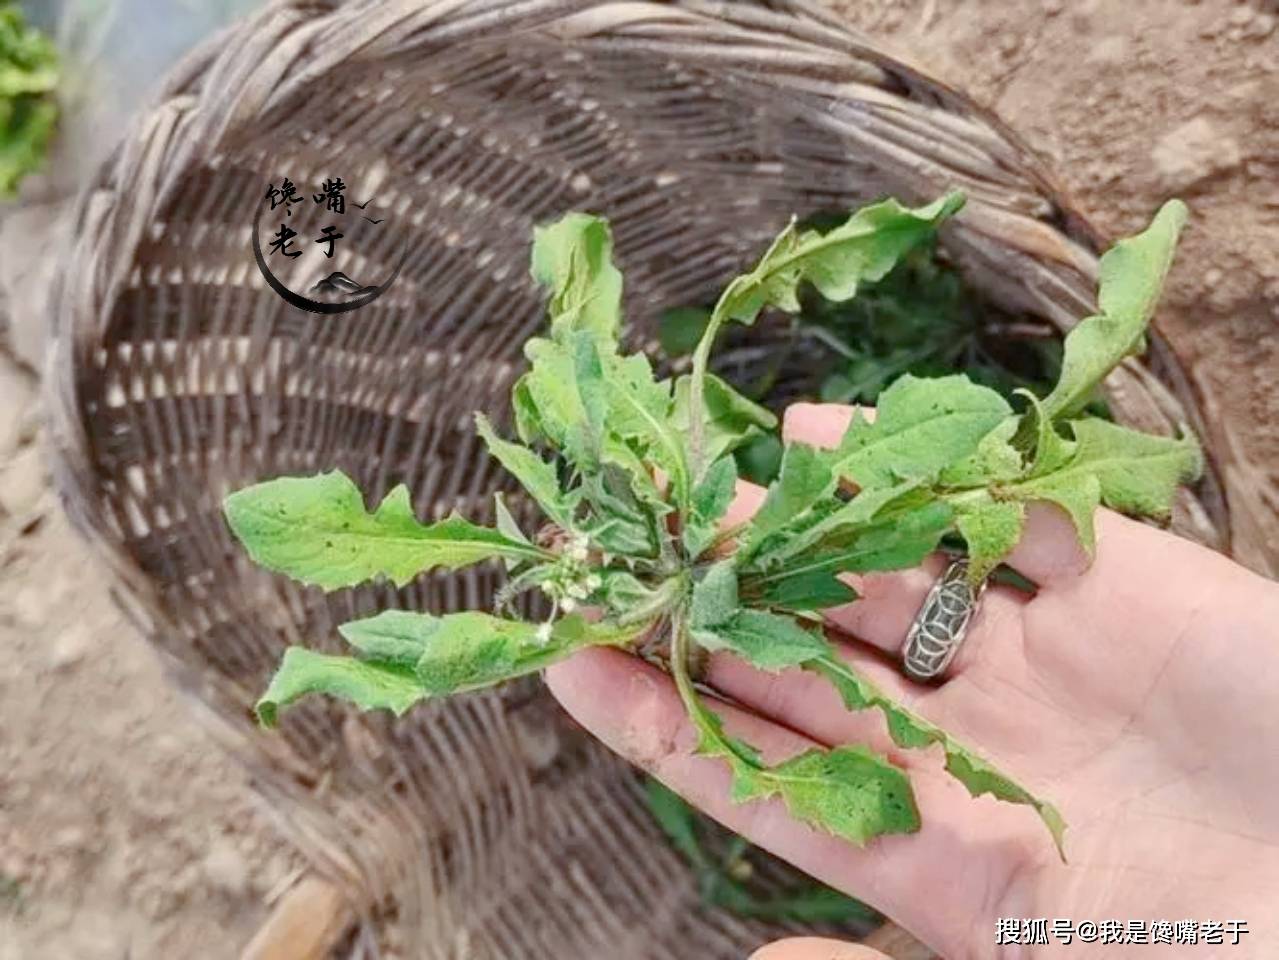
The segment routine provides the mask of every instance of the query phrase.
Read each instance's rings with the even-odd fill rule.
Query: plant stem
[[[690,638],[683,608],[677,607],[671,614],[671,645],[670,666],[675,683],[686,710],[695,723],[700,726],[699,719],[704,708],[698,699],[688,671],[688,660],[690,653]]]
[[[648,621],[653,621],[667,612],[678,593],[682,583],[680,577],[671,577],[663,582],[652,594],[650,598],[618,617],[617,622],[619,626],[627,626]]]
[[[724,319],[722,309],[724,298],[723,294],[713,312],[694,353],[689,396],[689,464],[691,475],[690,484],[696,484],[702,475],[704,448],[704,383],[712,345],[716,334]]]

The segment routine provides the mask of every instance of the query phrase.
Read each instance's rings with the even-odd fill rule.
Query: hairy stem
[[[688,662],[691,651],[690,637],[684,610],[677,608],[671,615],[671,652],[670,659],[671,671],[679,694],[690,717],[700,726],[701,711],[705,709],[697,698],[688,669]]]
[[[690,380],[689,407],[689,465],[692,476],[691,483],[695,484],[701,477],[704,464],[704,382],[714,339],[724,319],[722,307],[724,300],[723,295],[716,306],[693,356],[693,367]]]

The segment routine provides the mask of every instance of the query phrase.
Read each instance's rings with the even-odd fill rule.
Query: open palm
[[[827,681],[810,673],[763,674],[726,654],[713,657],[705,680],[732,702],[720,708],[729,726],[775,762],[814,744],[867,743],[910,772],[924,825],[917,834],[881,838],[861,849],[796,822],[777,800],[733,806],[724,764],[692,753],[696,739],[673,685],[664,674],[625,653],[592,649],[547,672],[551,689],[573,716],[608,744],[734,830],[820,879],[873,905],[951,960],[1060,955],[1057,938],[1045,946],[998,946],[997,918],[1063,918],[1082,921],[1244,921],[1248,927],[1229,957],[1279,956],[1279,712],[1269,707],[1279,687],[1279,587],[1199,546],[1104,510],[1097,517],[1097,559],[1088,567],[1063,512],[1037,504],[1009,564],[1040,586],[1034,597],[993,585],[945,684],[930,688],[907,681],[892,660],[943,560],[935,558],[921,570],[856,578],[861,600],[827,614],[839,653],[887,692],[972,746],[1038,795],[1054,801],[1069,825],[1064,865],[1033,810],[970,797],[943,769],[938,751],[903,750],[891,743],[879,712],[849,713]],[[786,416],[787,439],[828,446],[839,441],[851,409],[798,404]],[[1122,957],[1142,947],[1098,941],[1071,945],[1071,957]],[[764,491],[743,484],[727,522],[742,520],[758,506]],[[1214,947],[1185,947],[1191,956],[1215,956]]]

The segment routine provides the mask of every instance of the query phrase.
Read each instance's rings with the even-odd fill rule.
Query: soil
[[[0,469],[0,929],[0,960],[132,960],[236,957],[267,913],[267,901],[285,887],[299,862],[257,811],[244,774],[217,750],[190,710],[166,684],[155,656],[126,623],[108,596],[104,579],[56,506],[33,434],[31,390],[19,370],[0,365],[0,445],[10,443]]]
[[[42,468],[32,381],[0,357],[0,843],[0,960],[108,960],[236,956],[300,866],[255,805],[244,773],[220,753],[187,706],[165,685],[157,659],[113,608],[100,572],[58,511]],[[1279,515],[1279,134],[1273,107],[1279,100],[1279,13],[1272,4],[1154,0],[1046,0],[1011,4],[1000,0],[851,0],[833,3],[854,24],[991,107],[1046,156],[1080,206],[1103,229],[1119,234],[1139,228],[1165,196],[1188,200],[1196,218],[1185,238],[1160,321],[1205,398],[1213,438],[1230,460],[1237,554],[1260,570],[1273,561],[1265,542]]]

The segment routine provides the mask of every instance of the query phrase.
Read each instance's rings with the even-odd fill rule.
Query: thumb
[[[887,955],[868,947],[823,938],[803,937],[777,941],[762,948],[753,954],[749,960],[890,960]]]

